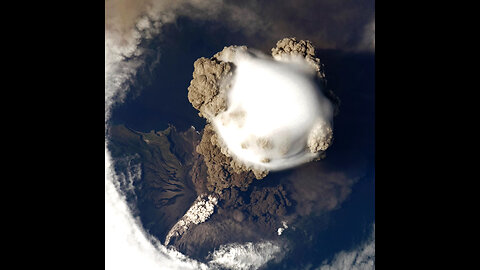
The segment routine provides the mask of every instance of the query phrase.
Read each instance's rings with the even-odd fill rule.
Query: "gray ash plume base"
[[[250,50],[245,46],[229,46],[209,59],[203,57],[194,62],[193,78],[188,89],[188,98],[192,105],[207,122],[202,140],[196,150],[204,156],[208,171],[208,190],[219,193],[225,187],[232,185],[243,188],[249,185],[254,179],[262,179],[272,170],[287,169],[314,160],[322,159],[333,138],[332,116],[338,112],[339,103],[332,91],[327,91],[323,66],[315,55],[315,50],[311,42],[292,38],[286,38],[279,41],[269,57],[254,50]]]
[[[232,122],[241,121],[241,113],[232,115],[229,108],[228,92],[232,84],[236,69],[235,54],[239,52],[257,55],[259,53],[242,46],[230,46],[210,58],[199,58],[194,65],[193,79],[189,88],[188,97],[192,105],[208,122],[201,132],[192,127],[185,131],[178,131],[173,125],[162,131],[141,132],[132,130],[122,125],[116,125],[109,128],[110,141],[108,146],[116,163],[115,170],[126,179],[119,187],[126,196],[132,210],[139,218],[145,230],[165,245],[171,246],[188,256],[206,262],[213,251],[224,245],[235,243],[257,242],[266,240],[275,241],[285,240],[289,230],[296,230],[296,224],[313,215],[320,215],[337,207],[348,195],[355,180],[338,174],[321,173],[325,169],[320,160],[325,157],[327,149],[333,141],[333,125],[331,121],[314,121],[313,128],[307,131],[301,153],[313,154],[286,170],[257,166],[239,158],[230,150],[215,125],[219,115],[228,111]],[[311,42],[288,38],[280,41],[272,51],[272,57],[278,59],[288,56],[300,56],[311,67],[312,79],[322,94],[331,104],[332,117],[338,112],[339,100],[332,91],[327,89],[324,69]],[[272,155],[271,161],[279,157]],[[276,146],[277,141],[269,141]]]

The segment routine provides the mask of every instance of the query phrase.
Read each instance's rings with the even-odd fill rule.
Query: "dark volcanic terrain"
[[[236,242],[240,243],[279,239],[277,231],[285,223],[294,228],[294,224],[311,215],[318,215],[333,209],[346,198],[354,181],[338,173],[333,173],[320,162],[314,162],[290,171],[271,173],[262,180],[255,180],[249,185],[239,187],[233,182],[218,193],[209,191],[207,180],[207,169],[202,155],[196,151],[203,135],[192,128],[180,133],[171,125],[166,130],[146,133],[138,132],[121,125],[110,127],[109,134],[111,139],[109,147],[115,160],[117,174],[125,176],[119,186],[126,197],[132,210],[140,219],[145,229],[163,243],[169,231],[184,215],[194,202],[197,197],[203,194],[211,194],[218,198],[218,204],[209,219],[202,223],[189,225],[185,233],[172,237],[170,244],[183,253],[198,260],[205,261],[210,252],[222,245]],[[224,179],[235,179],[242,176],[232,175]],[[137,175],[132,175],[132,171],[137,171]]]

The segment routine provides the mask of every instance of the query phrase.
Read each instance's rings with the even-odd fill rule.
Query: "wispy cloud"
[[[282,247],[276,243],[265,241],[265,242],[237,244],[237,243],[225,245],[222,246],[212,254],[212,260],[208,263],[213,267],[221,267],[234,270],[249,270],[258,269],[273,259],[277,260],[281,259],[280,253],[283,251]]]
[[[373,224],[373,228],[372,233],[370,237],[366,242],[359,246],[355,249],[348,251],[342,251],[336,254],[333,259],[329,262],[325,262],[316,270],[370,270],[375,269],[375,224]]]

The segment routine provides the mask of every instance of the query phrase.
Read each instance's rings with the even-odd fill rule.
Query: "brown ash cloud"
[[[197,148],[197,152],[203,155],[207,170],[207,187],[209,191],[213,191],[221,194],[223,189],[231,187],[237,187],[243,190],[255,179],[263,179],[270,171],[266,168],[252,166],[244,162],[231,153],[212,123],[218,115],[228,110],[228,93],[231,87],[236,67],[235,59],[239,54],[256,52],[250,50],[245,46],[229,46],[210,58],[200,57],[194,64],[193,78],[188,89],[188,98],[194,108],[199,111],[199,115],[207,119],[208,123],[205,127],[201,141]],[[311,41],[299,40],[292,38],[285,38],[277,42],[272,51],[272,57],[281,61],[293,57],[300,57],[305,60],[314,72],[314,80],[325,89],[326,84],[324,68],[319,59],[315,54],[315,49]],[[320,125],[318,133],[312,132],[307,143],[312,152],[320,154],[313,159],[319,160],[325,156],[324,152],[332,142],[332,127]],[[253,138],[254,143],[246,141],[241,145],[243,149],[255,144],[264,149],[272,149],[272,144],[267,138]],[[242,125],[243,116],[245,112],[237,110],[225,116],[221,121],[236,121],[238,125]],[[323,90],[324,94],[334,105],[334,114],[338,112],[338,100],[331,90]],[[266,163],[270,162],[270,158],[266,157],[261,160]],[[284,151],[289,151],[287,145]]]

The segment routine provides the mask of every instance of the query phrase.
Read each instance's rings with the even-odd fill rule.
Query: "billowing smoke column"
[[[252,171],[257,179],[263,178],[269,171],[287,169],[321,157],[332,142],[333,134],[332,124],[333,106],[319,88],[324,81],[324,75],[319,59],[315,57],[314,46],[308,41],[298,41],[293,38],[286,38],[279,41],[276,47],[272,49],[272,58],[243,46],[233,46],[227,47],[210,59],[200,58],[195,63],[194,77],[189,88],[189,101],[211,125],[207,125],[206,130],[214,130],[203,134],[210,137],[210,143],[225,156],[223,164],[235,172]],[[210,153],[201,144],[198,151],[206,156],[206,162],[209,172],[213,172],[212,167],[218,166],[220,159],[212,160]]]

